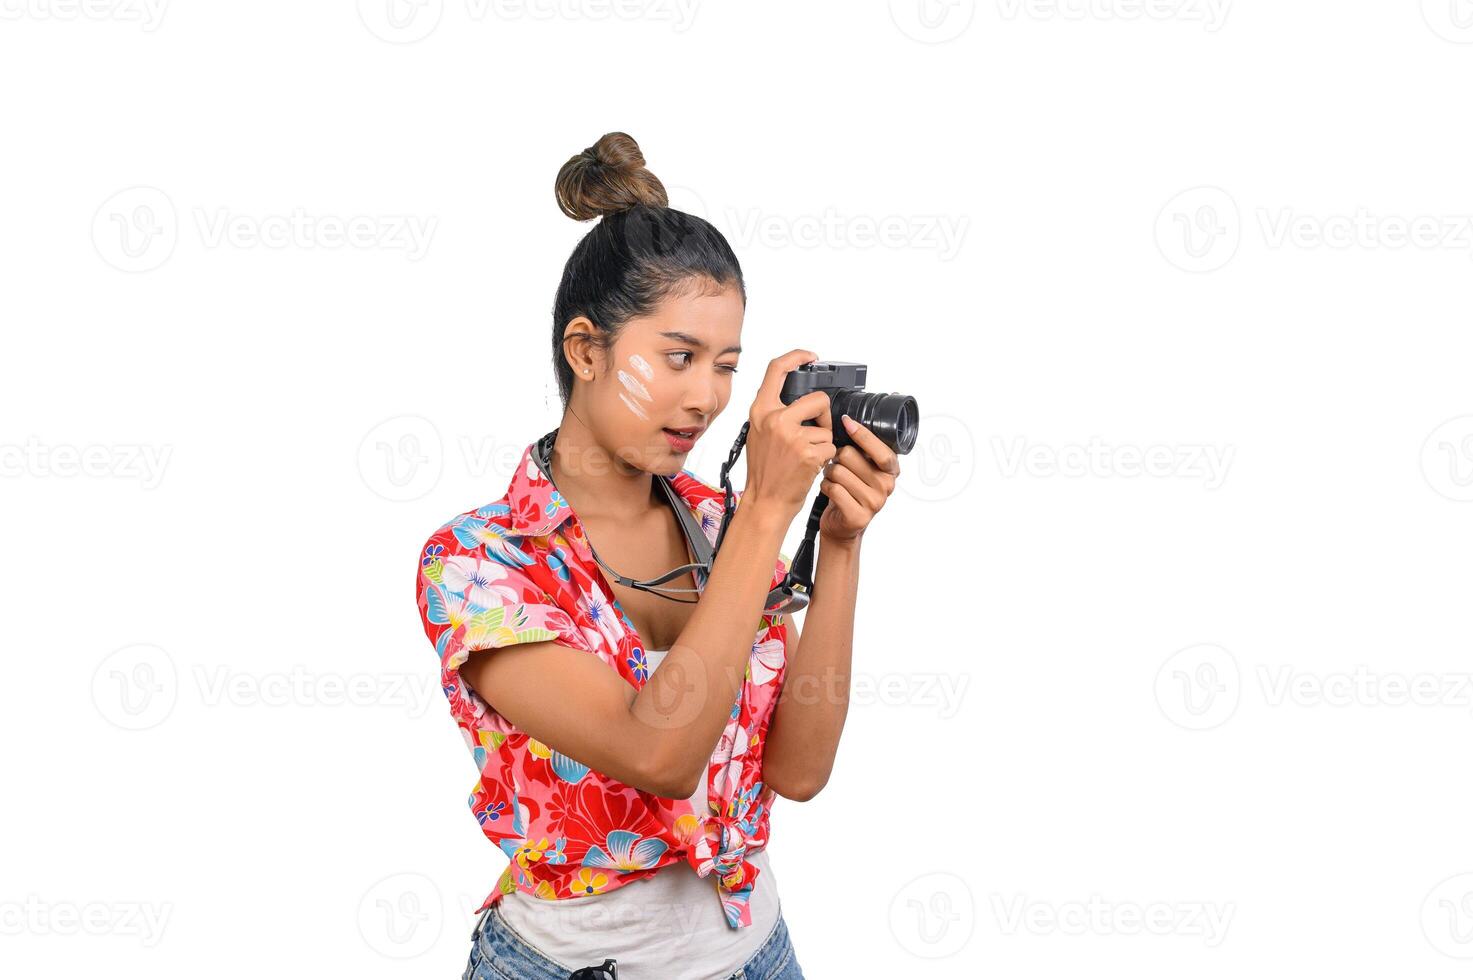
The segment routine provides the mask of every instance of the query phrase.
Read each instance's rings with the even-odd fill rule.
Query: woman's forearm
[[[744,495],[728,527],[705,590],[688,623],[656,671],[631,703],[630,711],[649,728],[654,764],[688,796],[695,791],[730,717],[732,706],[739,696],[781,545],[791,517],[750,495]]]
[[[831,773],[848,710],[854,626],[862,536],[849,540],[820,539],[813,601],[808,606],[798,647],[786,667],[783,689],[768,731],[763,761],[769,784],[784,796],[805,801],[820,792]]]

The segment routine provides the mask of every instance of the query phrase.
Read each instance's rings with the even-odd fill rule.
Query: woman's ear
[[[597,327],[587,317],[579,316],[570,321],[565,331],[563,342],[563,354],[575,378],[592,379],[594,371],[598,369],[597,350],[592,336]]]

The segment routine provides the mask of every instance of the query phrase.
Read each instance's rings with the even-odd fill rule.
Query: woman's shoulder
[[[513,498],[508,494],[491,502],[472,507],[447,517],[424,540],[419,554],[420,578],[439,584],[466,583],[480,584],[497,583],[509,597],[518,592],[524,598],[546,597],[557,590],[551,588],[554,579],[568,579],[567,563],[549,545],[545,533],[533,533],[543,529],[527,527],[529,523],[545,522],[545,513],[519,515]]]
[[[459,512],[440,524],[427,538],[420,552],[417,589],[425,630],[447,664],[458,666],[467,651],[541,640],[555,640],[578,649],[590,648],[580,626],[576,583],[583,579],[564,547],[552,545],[547,536],[523,533],[505,499]]]
[[[426,539],[426,549],[435,546],[447,553],[494,560],[513,568],[525,567],[536,562],[537,549],[530,547],[535,541],[552,533],[570,514],[567,504],[532,459],[533,444],[527,446],[511,473],[507,488],[498,498],[459,512],[442,521]]]
[[[519,536],[513,534],[509,505],[504,497],[497,501],[458,512],[441,521],[425,539],[425,548],[435,547],[437,553],[488,557],[487,543],[510,540]]]

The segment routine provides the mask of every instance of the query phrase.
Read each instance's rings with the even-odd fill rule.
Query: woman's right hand
[[[747,478],[742,501],[761,501],[763,506],[774,507],[789,523],[804,505],[817,477],[836,453],[833,437],[830,399],[824,391],[811,392],[788,405],[782,403],[780,393],[787,374],[803,364],[818,360],[817,355],[808,350],[796,349],[771,361],[752,405],[746,442]],[[802,425],[808,419],[816,420],[817,425]]]

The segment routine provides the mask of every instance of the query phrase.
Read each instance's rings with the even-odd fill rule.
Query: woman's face
[[[734,285],[713,292],[709,286],[703,290],[694,287],[665,299],[652,315],[628,320],[592,381],[584,382],[575,367],[575,375],[586,396],[579,414],[603,446],[635,470],[672,476],[685,466],[687,454],[729,402],[738,359],[745,304]],[[673,433],[683,429],[688,439]]]

